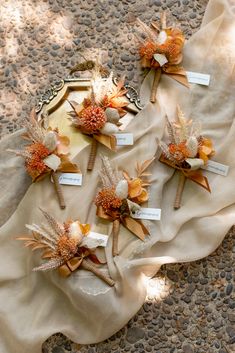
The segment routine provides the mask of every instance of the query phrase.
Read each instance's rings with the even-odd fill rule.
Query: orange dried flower
[[[178,65],[182,60],[182,51],[185,39],[183,34],[181,30],[174,28],[169,28],[165,30],[167,37],[166,41],[161,44],[155,43],[152,41],[147,41],[142,45],[140,47],[139,51],[140,55],[144,61],[142,62],[148,67],[152,67],[156,68],[160,66],[159,64],[153,57],[154,54],[161,54],[165,55],[168,61],[167,65]]]
[[[59,258],[63,258],[64,261],[68,261],[70,259],[75,255],[77,251],[77,247],[78,243],[77,244],[77,239],[72,238],[66,235],[63,235],[59,237],[57,244],[56,254],[55,256]]]
[[[96,206],[100,206],[105,210],[103,211],[108,212],[113,209],[118,209],[122,204],[122,200],[116,196],[115,192],[115,188],[104,188],[98,193],[95,199],[95,202]]]
[[[147,201],[148,199],[148,193],[145,188],[142,187],[143,181],[139,178],[135,178],[128,181],[128,194],[130,199],[138,204],[140,204]]]
[[[50,155],[50,151],[41,143],[38,142],[26,147],[26,152],[28,152],[29,156],[26,160],[25,164],[28,172],[32,177],[35,176],[35,171],[38,175],[44,172],[47,168],[48,167],[44,164],[43,159]]]
[[[88,106],[87,108],[83,109],[79,115],[79,120],[81,125],[81,129],[82,129],[84,133],[88,133],[90,134],[97,133],[105,124],[107,120],[104,110],[100,107],[96,106]]]
[[[182,142],[178,144],[169,144],[168,149],[169,147],[169,152],[175,160],[179,162],[183,162],[184,160],[190,156],[190,154],[186,146],[185,142]]]
[[[145,57],[146,59],[150,60],[152,59],[154,54],[155,54],[157,50],[157,46],[154,42],[148,41],[147,40],[144,45],[139,48],[139,53],[141,57]]]

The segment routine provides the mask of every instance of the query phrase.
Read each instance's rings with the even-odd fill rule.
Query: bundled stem
[[[113,256],[115,256],[119,254],[118,247],[118,239],[120,227],[120,222],[118,219],[113,221],[113,226],[112,231],[113,237],[112,252]]]
[[[150,102],[155,103],[156,101],[156,95],[158,86],[160,79],[161,73],[161,69],[159,68],[155,70],[154,74],[154,78],[151,91]]]
[[[81,266],[84,270],[86,270],[90,271],[96,275],[98,277],[105,282],[110,286],[114,286],[115,282],[110,278],[106,276],[98,269],[91,263],[85,259],[83,259]]]
[[[93,170],[93,169],[95,162],[97,151],[97,145],[98,143],[96,139],[94,138],[93,137],[92,141],[90,153],[88,162],[87,169],[89,171]]]
[[[65,209],[66,205],[65,204],[64,198],[61,186],[59,183],[59,179],[57,174],[53,170],[52,174],[52,178],[54,183],[54,187],[58,198],[59,204],[61,209]]]
[[[178,184],[177,188],[176,195],[174,203],[174,209],[179,209],[181,206],[181,201],[183,192],[186,179],[185,175],[184,174],[180,172],[179,177]]]

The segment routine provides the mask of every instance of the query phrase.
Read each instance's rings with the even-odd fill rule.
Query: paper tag
[[[133,134],[131,133],[117,133],[119,134],[114,134],[114,136],[115,136],[117,140],[117,144],[118,146],[133,145],[134,143],[133,138]]]
[[[155,208],[141,208],[140,210],[134,211],[136,212],[131,214],[132,218],[138,219],[155,220],[160,220],[161,218],[161,209]]]
[[[61,173],[59,176],[59,184],[65,185],[69,185],[80,186],[82,185],[82,174],[78,173]]]
[[[89,233],[89,237],[96,240],[99,240],[99,244],[100,242],[99,246],[105,247],[107,244],[108,240],[108,236],[104,234],[93,232],[92,231]]]
[[[202,85],[209,86],[210,80],[210,75],[206,74],[203,74],[195,72],[186,71],[187,78],[189,83],[193,83]]]
[[[223,176],[227,176],[229,170],[229,166],[221,164],[221,163],[216,162],[212,160],[208,160],[207,165],[201,168],[206,170]]]

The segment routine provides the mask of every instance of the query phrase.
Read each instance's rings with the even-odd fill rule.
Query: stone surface
[[[85,58],[94,59],[99,54],[108,67],[113,69],[117,75],[125,74],[131,85],[138,88],[143,78],[139,66],[133,33],[133,23],[137,16],[147,23],[158,18],[161,9],[170,9],[173,19],[179,23],[188,37],[199,28],[208,0],[180,0],[176,1],[168,0],[51,0],[47,1],[39,0],[2,0],[0,4],[0,96],[0,137],[18,129],[23,118],[27,117],[31,109],[43,92],[54,82],[69,75],[69,69]],[[203,260],[187,264],[175,264],[163,266],[160,272],[149,283],[146,302],[140,310],[125,327],[109,339],[102,343],[80,347],[59,333],[52,336],[43,344],[43,353],[112,353],[132,352],[137,353],[151,352],[162,353],[235,353],[235,330],[234,311],[235,307],[234,278],[235,249],[234,236],[235,230],[232,229],[216,252]]]

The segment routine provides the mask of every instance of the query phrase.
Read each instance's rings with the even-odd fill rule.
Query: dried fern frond
[[[32,231],[32,232],[37,234],[40,235],[41,239],[39,240],[45,244],[47,244],[50,248],[55,249],[56,243],[55,239],[51,238],[49,234],[42,229],[41,227],[35,224],[30,225],[26,224],[26,228]]]
[[[102,183],[104,187],[115,187],[120,180],[122,179],[119,175],[117,171],[112,168],[110,161],[108,157],[102,155],[101,158],[102,163],[102,167],[100,172],[100,176]]]
[[[144,172],[146,171],[146,170],[152,163],[155,159],[155,157],[152,158],[147,160],[140,164],[137,161],[136,169],[137,173],[137,177],[142,178],[140,177],[149,176],[152,174]]]
[[[63,234],[64,230],[61,226],[55,219],[55,218],[48,213],[42,209],[40,207],[40,210],[46,219],[48,223],[52,229],[56,234],[61,235]]]
[[[44,138],[44,133],[43,129],[41,125],[37,120],[35,109],[31,110],[30,119],[25,119],[23,125],[26,129],[27,130],[27,134],[30,140],[35,143],[39,142],[42,143]]]
[[[29,152],[25,150],[21,150],[17,149],[18,150],[11,149],[7,149],[7,152],[9,152],[13,153],[18,156],[20,156],[26,159],[31,157],[31,154]]]
[[[170,160],[171,161],[176,162],[175,159],[174,159],[169,151],[168,145],[164,142],[162,140],[159,144],[159,146],[162,151],[162,152],[166,158]]]
[[[55,259],[52,259],[37,267],[33,268],[34,273],[35,272],[42,271],[47,271],[59,268],[62,264],[63,266],[64,261],[62,259],[58,258],[53,258]]]
[[[139,26],[142,30],[146,36],[150,41],[156,42],[158,37],[158,33],[154,30],[149,27],[143,22],[142,22],[138,17],[136,21]]]
[[[172,143],[176,143],[176,133],[175,129],[173,125],[169,120],[167,116],[166,119],[167,125],[167,129],[171,144]]]

